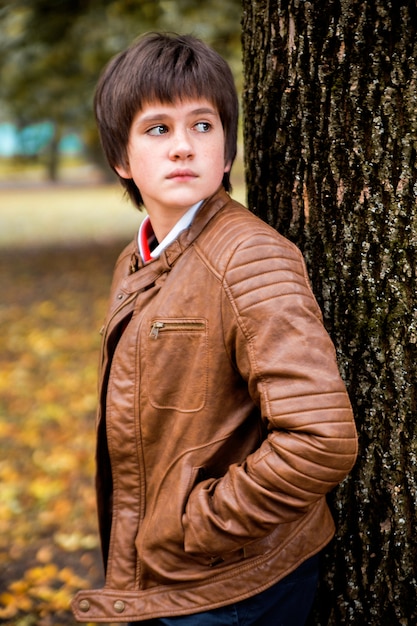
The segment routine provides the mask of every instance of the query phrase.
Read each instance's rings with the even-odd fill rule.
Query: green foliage
[[[0,11],[2,30],[0,41],[0,70],[2,77],[2,94],[0,98],[0,112],[3,108],[3,117],[22,125],[47,120],[55,122],[58,137],[65,129],[84,133],[85,144],[91,144],[91,152],[95,154],[97,138],[95,134],[91,107],[94,87],[100,72],[107,61],[142,33],[152,30],[163,30],[193,33],[207,41],[229,60],[237,75],[240,75],[240,0],[202,0],[197,4],[191,0],[54,0],[17,0],[4,4]]]

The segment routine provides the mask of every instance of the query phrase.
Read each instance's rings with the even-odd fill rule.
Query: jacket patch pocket
[[[173,409],[184,413],[198,411],[204,407],[206,400],[208,373],[207,320],[197,318],[177,319],[155,319],[150,326],[148,338],[146,344],[146,377],[150,402],[153,407],[159,409]]]

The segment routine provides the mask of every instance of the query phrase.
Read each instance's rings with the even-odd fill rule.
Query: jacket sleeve
[[[226,342],[254,401],[260,408],[268,434],[262,445],[241,464],[231,466],[223,477],[200,482],[190,494],[183,520],[186,553],[220,555],[239,548],[271,532],[278,525],[296,520],[345,477],[354,464],[357,452],[357,437],[350,403],[337,366],[334,347],[323,325],[321,314],[310,287],[301,253],[289,242],[278,235],[262,233],[251,237],[250,243],[240,245],[233,255],[224,274],[224,313]]]

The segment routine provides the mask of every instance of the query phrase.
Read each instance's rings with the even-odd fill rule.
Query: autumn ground
[[[75,626],[68,604],[77,589],[101,585],[102,572],[98,543],[93,483],[94,469],[94,425],[96,401],[96,376],[100,339],[98,331],[102,324],[113,265],[118,253],[135,231],[141,215],[123,200],[119,186],[80,184],[67,180],[65,185],[51,187],[31,178],[32,172],[25,171],[24,183],[18,184],[0,164],[0,624],[7,626]],[[244,202],[243,167],[238,162],[234,196]],[[91,183],[91,173],[87,170],[84,181]]]
[[[113,262],[127,238],[121,236],[121,228],[115,229],[108,217],[107,236],[95,241],[88,227],[79,228],[78,243],[69,235],[69,243],[64,243],[74,224],[74,217],[65,208],[69,195],[75,207],[76,198],[87,196],[90,213],[94,211],[92,199],[96,197],[91,189],[77,190],[63,189],[54,195],[49,209],[45,190],[27,189],[22,191],[0,190],[0,624],[17,626],[55,626],[76,624],[69,610],[69,601],[78,588],[101,585],[102,573],[98,545],[93,485],[94,463],[94,421],[96,401],[96,369],[99,345],[99,329],[102,322]],[[20,221],[24,246],[20,246],[15,227]],[[25,231],[29,221],[32,225],[32,242]],[[97,197],[97,204],[103,203],[102,189]],[[78,202],[78,218],[84,213]]]
[[[66,615],[69,600],[74,590],[87,584],[99,584],[100,575],[92,482],[94,441],[93,436],[98,329],[103,311],[111,266],[118,246],[90,245],[83,247],[49,248],[20,251],[0,251],[1,276],[0,341],[0,393],[0,485],[0,616],[8,624],[27,626],[34,624],[72,624],[71,618]]]

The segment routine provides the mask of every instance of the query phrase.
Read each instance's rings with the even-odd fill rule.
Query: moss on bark
[[[417,520],[417,284],[417,11],[415,2],[376,0],[282,0],[243,0],[243,54],[245,73],[244,95],[246,168],[249,208],[303,248],[312,283],[338,354],[340,367],[351,397],[360,436],[360,455],[353,473],[330,497],[338,529],[336,538],[326,552],[325,568],[314,618],[314,624],[390,624],[417,624],[415,564],[417,560],[416,524]]]

